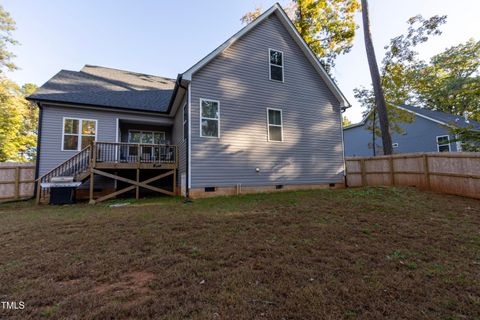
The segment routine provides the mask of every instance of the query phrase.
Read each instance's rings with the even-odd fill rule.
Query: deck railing
[[[94,153],[95,163],[105,162],[106,163],[128,163],[151,164],[176,164],[178,159],[177,154],[177,146],[173,145],[145,144],[125,143],[95,142],[94,147]]]

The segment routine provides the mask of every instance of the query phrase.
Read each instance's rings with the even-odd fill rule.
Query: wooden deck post
[[[428,189],[431,189],[430,175],[429,168],[428,160],[428,156],[429,155],[425,154],[423,156],[423,168],[426,185]]]
[[[37,205],[40,204],[41,190],[41,179],[38,179],[37,184],[37,188],[36,193],[37,191],[36,198],[36,203]]]
[[[173,169],[173,191],[174,195],[176,195],[177,187],[176,189],[177,180],[176,169]]]
[[[94,191],[94,170],[92,166],[90,169],[90,179],[89,196],[89,203],[91,204],[95,204],[95,201],[93,197]]]
[[[92,160],[91,164],[93,168],[95,167],[97,158],[97,146],[96,142],[93,143],[92,156]]]
[[[137,168],[136,173],[136,183],[137,181],[136,188],[136,199],[139,200],[139,187],[138,183],[140,182],[140,170],[141,169]]]

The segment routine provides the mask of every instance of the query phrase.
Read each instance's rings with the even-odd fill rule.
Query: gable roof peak
[[[316,56],[307,44],[281,6],[277,1],[276,3],[254,20],[245,26],[222,44],[182,74],[182,80],[191,81],[193,74],[201,69],[221,53],[232,45],[238,40],[271,15],[275,14],[302,51],[317,72],[325,82],[328,87],[339,102],[342,109],[348,108],[351,106],[336,84],[325,70]]]

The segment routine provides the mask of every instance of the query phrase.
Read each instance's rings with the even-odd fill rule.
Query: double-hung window
[[[67,151],[79,151],[86,147],[93,142],[96,138],[97,124],[96,120],[87,119],[67,118],[63,118],[63,133],[62,150]]]
[[[284,81],[284,61],[283,52],[277,50],[271,49],[269,49],[269,70],[270,80],[274,80],[282,82]]]
[[[267,108],[267,112],[268,134],[268,141],[283,141],[283,127],[282,110],[278,109],[273,109]]]
[[[450,140],[448,135],[441,135],[443,136],[438,136],[436,137],[437,143],[437,148],[438,152],[450,152]]]
[[[201,124],[200,133],[201,137],[211,137],[220,138],[220,106],[219,102],[214,100],[200,99],[201,111]]]

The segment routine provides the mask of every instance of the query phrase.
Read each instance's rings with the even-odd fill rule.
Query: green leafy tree
[[[465,116],[470,119],[480,121],[480,41],[470,40],[465,43],[454,46],[432,57],[429,63],[419,62],[407,79],[417,98],[418,104],[428,109],[441,111],[461,116]],[[456,136],[455,141],[462,141],[462,151],[480,151],[480,133],[471,127],[451,129],[451,133]]]
[[[2,79],[0,82],[0,161],[31,161],[35,155],[36,137],[36,130],[37,116],[30,103],[26,100],[22,91],[15,83],[7,79]]]
[[[2,6],[0,6],[0,161],[29,161],[34,160],[36,143],[38,116],[38,109],[24,98],[35,91],[37,87],[32,84],[26,84],[21,88],[15,83],[7,78],[5,75],[6,70],[12,71],[18,68],[12,61],[14,54],[9,50],[9,46],[18,43],[12,38],[11,34],[15,29],[15,22]]]
[[[428,19],[425,19],[419,15],[411,18],[407,21],[408,27],[406,34],[395,37],[390,42],[385,48],[386,52],[385,56],[382,61],[381,74],[381,85],[385,99],[390,133],[391,132],[403,133],[401,123],[411,123],[414,119],[413,115],[394,107],[395,105],[410,104],[418,105],[418,97],[414,88],[416,82],[412,79],[417,77],[414,71],[418,69],[419,64],[418,53],[416,49],[417,46],[428,41],[430,37],[442,34],[439,28],[446,20],[446,16],[434,16]],[[367,128],[372,131],[372,141],[371,146],[375,155],[376,153],[376,148],[380,150],[375,142],[375,136],[382,137],[379,123],[378,114],[375,101],[374,90],[370,88],[361,87],[354,89],[354,95],[364,109],[364,116],[369,115],[367,124]]]
[[[406,34],[393,38],[386,47],[387,51],[382,63],[382,86],[384,90],[387,102],[393,105],[409,104],[433,110],[441,111],[461,116],[467,115],[470,119],[480,121],[480,42],[471,39],[465,43],[451,47],[425,61],[418,58],[417,46],[426,42],[432,36],[436,36],[441,34],[439,27],[446,22],[446,16],[435,16],[425,20],[420,15],[408,19],[408,29]],[[463,150],[477,150],[480,143],[479,134],[468,127],[452,129],[452,134],[457,136],[456,141],[463,141]],[[371,90],[363,88],[355,89],[355,95],[367,112],[372,109]],[[402,117],[395,117],[394,113],[399,113],[396,108],[391,108],[389,115],[392,124],[391,128],[401,128],[397,125],[407,121]]]
[[[3,6],[0,5],[0,75],[3,73],[5,68],[12,71],[18,68],[11,60],[16,56],[8,49],[9,45],[14,45],[18,43],[15,39],[12,38],[11,33],[16,29],[16,25],[14,20],[13,20],[8,12],[4,10]]]
[[[462,151],[469,152],[480,152],[480,131],[473,130],[473,126],[470,126],[462,128],[455,128],[451,129],[451,133],[457,137],[450,142],[454,142],[458,141],[461,142]]]
[[[345,127],[351,125],[352,123],[344,114],[342,117],[342,126]]]
[[[335,64],[335,60],[339,55],[347,53],[351,50],[357,27],[355,20],[355,13],[360,10],[360,4],[358,0],[294,0],[286,6],[286,11],[297,29],[306,42],[317,56],[322,64],[329,73]],[[257,7],[254,11],[246,13],[240,20],[244,23],[248,23],[256,19],[261,13],[261,9]]]
[[[445,112],[458,115],[462,115],[467,114],[469,118],[480,121],[480,43],[471,39],[465,43],[451,47],[431,58],[429,63],[419,62],[408,77],[406,82],[413,88],[418,100],[418,103],[426,108]]]

